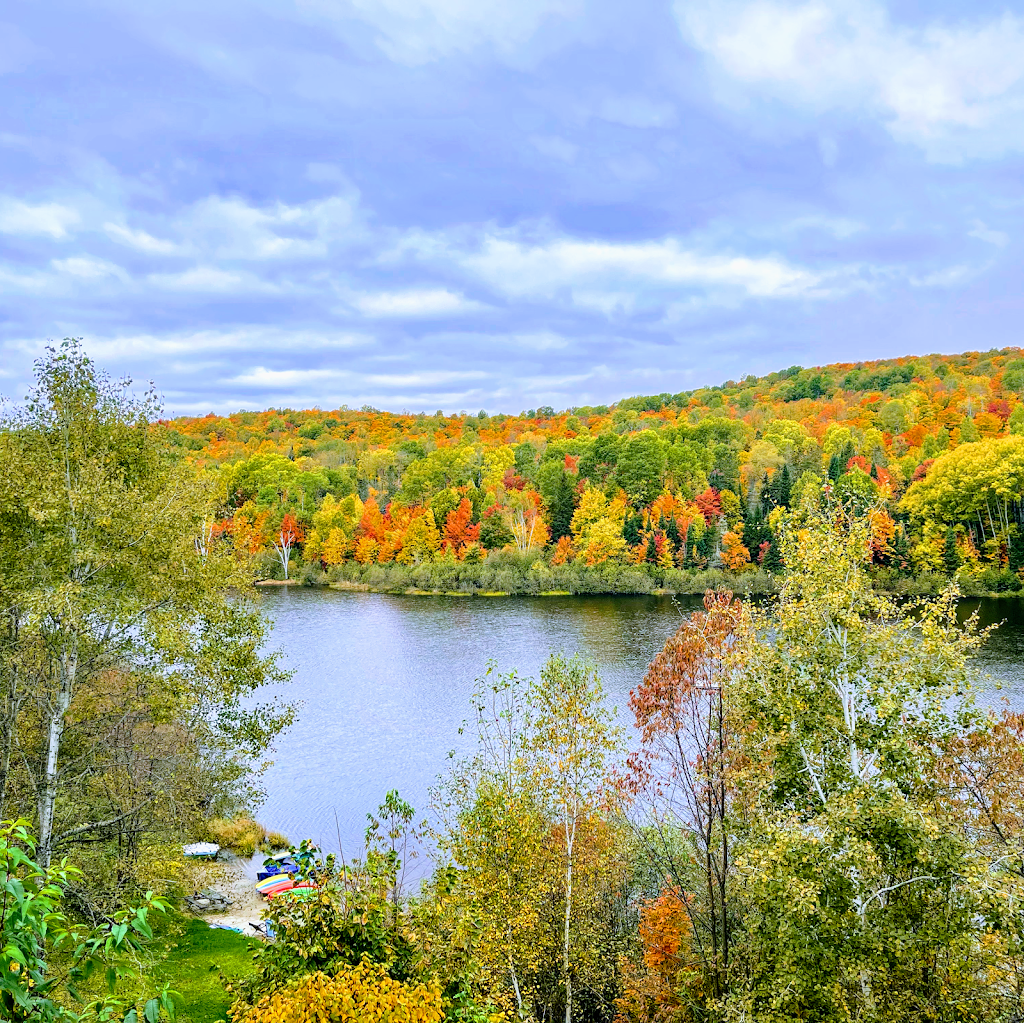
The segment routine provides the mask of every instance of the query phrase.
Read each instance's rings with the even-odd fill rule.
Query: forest
[[[1024,1006],[1024,715],[980,702],[977,655],[988,633],[956,612],[963,583],[1019,587],[1020,454],[1024,360],[1012,352],[793,373],[718,390],[516,418],[392,416],[374,412],[242,413],[228,419],[162,420],[157,396],[107,377],[73,340],[45,352],[29,399],[6,414],[0,434],[0,1017],[8,1021],[246,1023],[684,1023],[1019,1020]],[[484,664],[465,715],[466,753],[439,761],[429,806],[413,807],[395,790],[369,814],[361,854],[321,851],[304,836],[268,836],[257,822],[259,783],[277,737],[307,710],[271,696],[288,677],[251,584],[274,558],[284,576],[358,572],[520,564],[537,577],[563,567],[669,581],[669,572],[769,577],[772,591],[756,601],[709,587],[702,609],[683,619],[630,691],[628,733],[613,713],[596,669],[581,655],[553,654],[534,678]],[[182,857],[182,843],[211,839],[248,857],[286,846],[302,887],[266,903],[265,941],[207,928],[185,905],[213,870]],[[927,576],[936,594],[894,595],[890,581]]]
[[[370,408],[296,411],[283,409],[161,421],[158,442],[215,476],[220,499],[210,524],[211,534],[254,556],[263,578],[401,591],[522,592],[703,592],[708,586],[729,585],[738,592],[772,592],[783,565],[778,523],[808,488],[828,487],[837,499],[871,511],[873,555],[871,573],[877,587],[899,593],[937,593],[954,573],[967,594],[1019,591],[1024,545],[1020,524],[1024,466],[1024,350],[1003,349],[952,356],[928,356],[783,371],[687,392],[623,399],[612,407],[534,408],[517,414],[394,414]]]

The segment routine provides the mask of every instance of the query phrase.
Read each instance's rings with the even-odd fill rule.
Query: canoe
[[[185,857],[192,858],[205,858],[216,859],[220,851],[220,847],[217,843],[201,842],[183,846],[183,853]]]

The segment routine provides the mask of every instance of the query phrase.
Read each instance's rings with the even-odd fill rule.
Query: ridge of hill
[[[1006,348],[955,355],[914,356],[804,368],[797,365],[769,374],[681,392],[623,398],[613,405],[579,406],[560,411],[544,406],[511,414],[390,413],[367,406],[357,410],[343,406],[337,410],[271,408],[261,412],[241,411],[225,416],[181,417],[166,421],[170,443],[201,451],[218,462],[252,453],[253,442],[292,446],[293,456],[312,455],[321,447],[337,450],[337,441],[355,443],[357,447],[380,446],[418,436],[457,443],[468,432],[484,443],[507,442],[511,434],[539,433],[557,438],[586,431],[595,435],[607,429],[620,433],[635,429],[636,420],[686,421],[693,424],[710,415],[743,420],[756,429],[776,417],[803,423],[812,434],[822,434],[831,422],[852,422],[859,427],[878,426],[895,438],[908,432],[907,448],[920,447],[924,439],[911,429],[921,424],[925,436],[935,433],[931,414],[938,413],[947,431],[961,426],[963,418],[994,415],[1009,418],[1005,409],[987,410],[990,401],[1018,404],[1024,391],[1024,348]],[[978,431],[991,432],[995,424],[983,417]]]

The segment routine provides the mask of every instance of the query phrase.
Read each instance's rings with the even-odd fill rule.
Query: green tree
[[[159,408],[152,392],[134,399],[126,382],[115,383],[98,371],[76,341],[66,341],[36,363],[36,386],[23,407],[14,411],[0,428],[0,609],[14,641],[2,650],[5,680],[31,695],[4,738],[19,754],[22,789],[34,793],[41,864],[47,868],[57,847],[110,835],[128,820],[138,832],[138,816],[146,807],[155,819],[162,786],[174,772],[150,770],[134,804],[116,800],[101,809],[84,798],[85,779],[105,769],[104,736],[92,729],[93,717],[73,713],[75,706],[103,705],[112,721],[143,710],[172,724],[182,742],[168,756],[204,773],[207,798],[223,800],[291,717],[287,708],[256,705],[251,698],[264,683],[284,679],[274,656],[262,653],[266,622],[241,594],[249,578],[228,549],[212,540],[209,523],[216,497],[215,480],[163,455],[150,428]]]
[[[960,566],[960,554],[958,549],[956,532],[953,527],[948,527],[945,532],[943,546],[943,566],[947,575],[951,577],[955,575]]]
[[[665,447],[654,431],[642,431],[627,442],[619,456],[614,478],[635,507],[643,507],[648,505],[661,493],[666,462]]]
[[[438,922],[450,936],[444,956],[450,964],[452,936],[462,935],[459,945],[472,941],[474,966],[462,959],[458,972],[477,974],[478,983],[499,999],[503,989],[510,991],[517,1012],[523,1017],[531,993],[537,994],[539,972],[548,957],[557,955],[557,948],[549,943],[540,908],[551,885],[552,859],[546,847],[547,824],[530,746],[527,722],[527,683],[514,672],[502,676],[492,663],[473,697],[475,750],[469,757],[456,762],[434,794],[435,810],[442,825],[436,841],[456,870],[441,869],[432,882],[435,892],[444,895],[445,912]]]
[[[981,639],[973,630],[957,626],[954,591],[909,609],[874,591],[866,570],[870,559],[868,527],[864,520],[841,521],[832,508],[805,517],[798,534],[787,537],[785,555],[789,571],[778,601],[763,610],[750,609],[750,626],[726,697],[738,735],[734,805],[739,812],[736,875],[746,901],[735,958],[742,984],[730,994],[735,1014],[757,1019],[892,1020],[991,1018],[994,990],[979,982],[995,932],[989,904],[988,865],[937,801],[939,751],[982,723],[969,697],[967,659]]]
[[[575,506],[575,498],[573,484],[561,460],[550,459],[541,463],[537,471],[537,484],[545,505],[550,526],[552,542],[557,542],[562,536],[571,536],[571,524]]]

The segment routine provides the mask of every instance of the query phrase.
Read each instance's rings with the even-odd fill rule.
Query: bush
[[[265,839],[263,844],[264,848],[272,851],[276,851],[290,848],[290,843],[286,836],[280,833],[271,831],[266,833]]]
[[[242,815],[233,819],[215,818],[207,822],[207,831],[211,840],[245,858],[253,856],[257,849],[262,846],[267,837],[265,829],[256,821],[250,817]]]
[[[333,976],[322,972],[313,973],[286,987],[265,995],[252,1007],[240,1001],[233,1005],[230,1012],[232,1023],[318,1023],[324,1019],[335,1023],[439,1023],[445,1016],[441,991],[436,983],[404,983],[391,979],[382,968],[368,963],[361,963],[353,968],[339,970]]]

